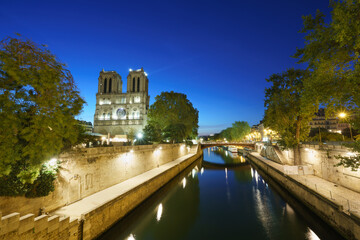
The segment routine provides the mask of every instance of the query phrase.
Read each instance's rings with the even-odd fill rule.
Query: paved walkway
[[[342,205],[345,212],[350,212],[356,216],[360,217],[360,193],[351,190],[319,177],[312,175],[297,175],[289,175],[288,176],[311,189],[314,190],[324,197],[337,204]],[[254,153],[249,153],[258,159],[284,173],[284,165],[279,164],[267,159],[263,157],[257,152],[252,152]]]
[[[166,164],[162,165],[157,168],[151,170],[139,175],[120,183],[101,191],[84,198],[76,202],[52,212],[53,215],[65,216],[69,216],[70,220],[75,219],[80,219],[82,214],[85,214],[114,199],[124,194],[134,188],[151,179],[186,160],[196,154],[191,153]]]

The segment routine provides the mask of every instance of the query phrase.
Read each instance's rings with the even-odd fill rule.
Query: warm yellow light
[[[340,119],[341,118],[345,118],[346,117],[346,113],[342,112],[339,114]]]
[[[162,214],[163,210],[163,206],[162,203],[160,203],[157,210],[157,218],[156,216],[157,221],[160,221]]]

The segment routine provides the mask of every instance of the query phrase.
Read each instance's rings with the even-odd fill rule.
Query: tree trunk
[[[300,151],[300,147],[301,146],[297,145],[293,148],[294,156],[294,165],[301,165],[301,160]]]
[[[302,118],[299,116],[297,117],[296,126],[296,133],[295,137],[296,141],[296,145],[293,150],[294,152],[294,165],[300,165],[301,163],[300,148],[299,143],[300,145],[300,138],[301,122]]]

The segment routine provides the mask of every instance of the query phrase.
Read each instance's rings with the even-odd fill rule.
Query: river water
[[[212,168],[204,164],[199,160],[152,196],[98,239],[124,240],[161,239],[167,240],[180,239],[278,239],[306,239],[310,240],[321,239],[342,239],[337,233],[289,195],[276,185],[266,182],[256,169],[246,162],[243,157],[235,156],[231,153],[221,148],[213,147],[204,150],[203,161],[215,163],[217,167]],[[228,164],[227,167],[218,167],[219,164]],[[231,163],[238,163],[235,168]]]

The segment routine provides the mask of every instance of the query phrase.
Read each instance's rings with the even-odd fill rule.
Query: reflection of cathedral
[[[98,91],[96,95],[96,108],[94,118],[94,132],[97,133],[106,134],[110,133],[111,136],[120,135],[127,135],[132,128],[136,133],[142,131],[142,130],[146,123],[147,112],[149,107],[148,82],[147,74],[144,72],[143,68],[136,70],[130,70],[127,80],[127,92],[122,94],[122,80],[120,75],[114,71],[106,71],[102,70],[98,79]]]

